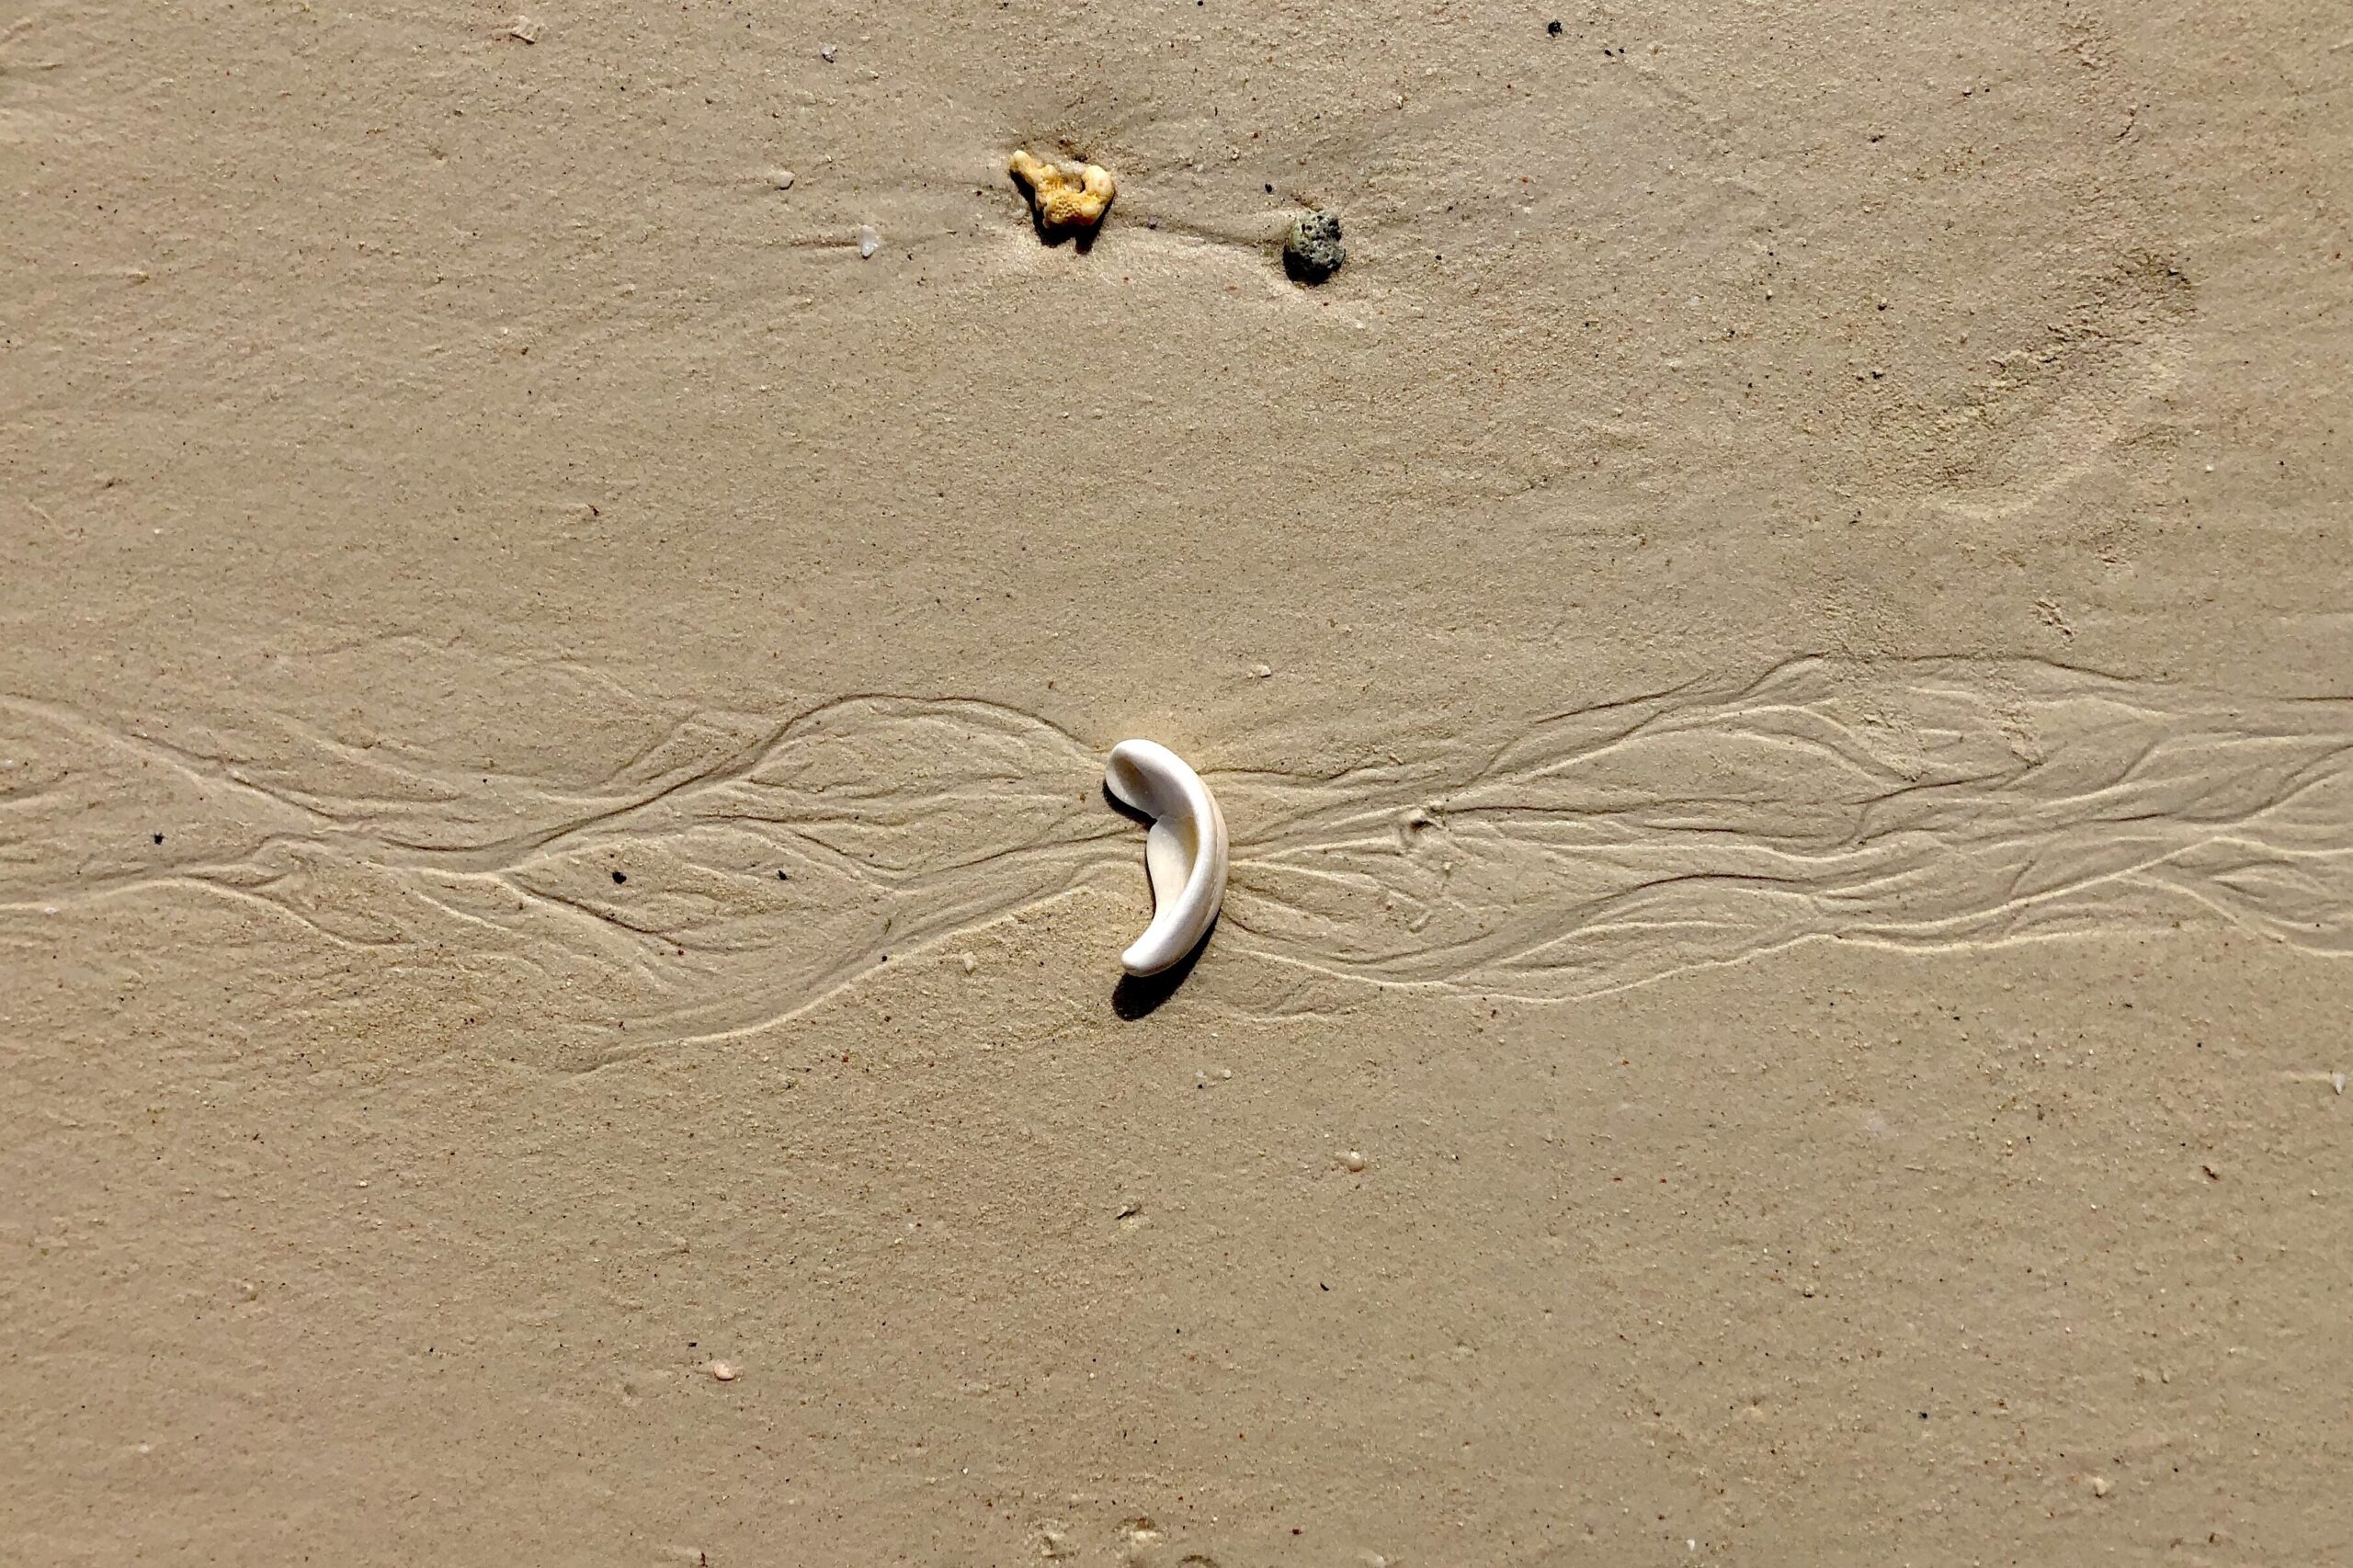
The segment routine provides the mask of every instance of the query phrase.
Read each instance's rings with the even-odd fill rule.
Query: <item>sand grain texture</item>
[[[1461,1563],[2273,1562],[2353,1558],[2342,1378],[2353,1029],[2353,533],[2347,530],[2353,40],[2310,5],[1608,7],[1133,6],[135,6],[33,0],[0,20],[0,1083],[1,1558],[22,1562]],[[1169,744],[1213,784],[1233,836],[1227,913],[1200,963],[1143,1006],[1113,986],[1148,909],[1137,826],[1102,799],[1102,754],[1128,733]],[[1120,193],[1092,245],[1042,245],[1005,166],[1015,147],[1111,169]],[[1281,236],[1303,210],[1340,215],[1348,265],[1312,291],[1284,278]]]

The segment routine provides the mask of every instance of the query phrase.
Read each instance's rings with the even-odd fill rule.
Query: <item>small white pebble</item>
[[[960,960],[964,972],[969,975],[974,973],[979,966],[976,957],[968,951],[961,955]]]
[[[822,59],[830,63],[835,60],[837,52],[837,45],[828,44],[821,47],[819,51]]]
[[[1368,1162],[1366,1156],[1359,1151],[1351,1149],[1344,1152],[1338,1156],[1338,1163],[1344,1169],[1352,1173],[1362,1173],[1367,1167]]]
[[[1253,665],[1252,673],[1255,677],[1262,679],[1270,677],[1273,673],[1271,666],[1263,663]]]
[[[2335,1092],[2339,1095],[2343,1095],[2346,1091],[2347,1084],[2347,1076],[2345,1073],[2339,1072],[2332,1075],[2331,1082]]]
[[[733,1363],[722,1360],[714,1360],[710,1365],[710,1375],[717,1381],[723,1382],[734,1381],[739,1375],[738,1369]]]
[[[796,176],[792,170],[782,168],[770,170],[767,177],[768,182],[778,190],[789,190],[794,186]]]
[[[860,259],[870,259],[881,248],[881,236],[871,224],[860,226],[858,235],[858,248]]]
[[[2104,1477],[2095,1476],[2089,1481],[2090,1489],[2096,1497],[2105,1497],[2109,1494],[2111,1488],[2110,1483]]]

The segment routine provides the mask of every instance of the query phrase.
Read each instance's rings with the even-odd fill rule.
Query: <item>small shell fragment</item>
[[[860,259],[870,259],[880,250],[881,241],[878,232],[871,224],[861,226],[858,233],[858,249]]]
[[[1128,974],[1143,978],[1173,969],[1201,945],[1220,909],[1229,869],[1229,846],[1225,824],[1217,803],[1198,774],[1172,751],[1146,739],[1129,739],[1113,747],[1107,767],[1106,788],[1118,801],[1152,819],[1145,844],[1146,872],[1154,895],[1154,914],[1145,931],[1120,956]]]
[[[1008,163],[1009,173],[1026,192],[1040,228],[1051,237],[1066,233],[1091,230],[1099,223],[1117,192],[1112,176],[1100,165],[1087,163],[1074,169],[1049,164],[1023,149],[1015,151]]]

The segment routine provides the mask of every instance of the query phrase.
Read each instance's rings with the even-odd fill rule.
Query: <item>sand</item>
[[[2353,1554],[2343,1352],[2353,1161],[2353,560],[2351,26],[2317,5],[1478,6],[533,5],[29,3],[0,21],[0,1557],[28,1562],[1781,1564],[2332,1562]],[[1121,991],[1117,956],[1149,917],[1140,831],[1100,794],[1102,756],[1130,734],[1170,744],[1216,789],[1234,842],[1225,919],[1179,984]],[[1005,163],[1019,146],[1101,163],[1119,194],[1093,244],[1041,244]],[[1315,289],[1284,276],[1281,236],[1310,209],[1343,219],[1347,265]]]

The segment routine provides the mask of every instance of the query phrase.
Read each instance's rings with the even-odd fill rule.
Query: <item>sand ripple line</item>
[[[1495,733],[1431,737],[1328,779],[1248,768],[1204,769],[1232,830],[1231,887],[1218,950],[1348,980],[1559,1002],[1821,938],[1935,949],[2227,920],[2314,953],[2353,954],[2353,701],[2241,699],[2023,661],[1798,659],[1750,681],[1709,683],[1561,713]],[[65,905],[193,890],[286,915],[355,953],[429,945],[592,991],[636,1045],[737,1034],[801,1012],[880,964],[1135,868],[1133,827],[1104,802],[1098,751],[1033,715],[986,702],[864,695],[779,721],[701,714],[659,727],[615,766],[585,779],[460,766],[411,748],[351,746],[288,721],[222,734],[144,728],[20,699],[0,705],[0,932]]]
[[[1926,949],[2162,928],[2218,915],[2313,952],[2353,954],[2353,702],[2238,700],[2033,663],[1949,660],[1860,665],[1810,658],[1737,687],[1697,687],[1549,719],[1481,759],[1450,759],[1373,786],[1268,786],[1275,811],[1231,790],[1233,820],[1268,825],[1236,848],[1232,910],[1264,956],[1341,975],[1549,1001],[1594,994],[1820,937]]]

